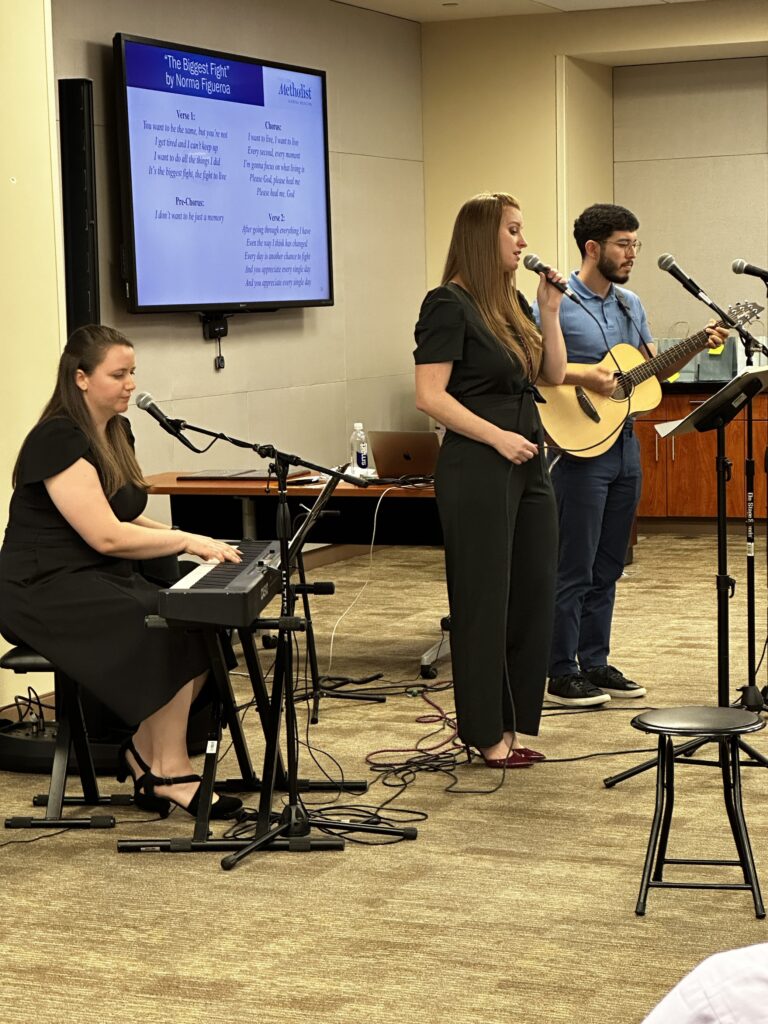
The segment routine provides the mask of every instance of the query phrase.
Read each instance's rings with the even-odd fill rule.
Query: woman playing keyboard
[[[187,754],[186,733],[190,707],[208,675],[208,659],[198,634],[145,628],[145,616],[157,612],[157,587],[135,571],[134,561],[187,553],[208,560],[240,562],[238,551],[224,542],[176,530],[143,515],[147,489],[134,453],[133,436],[125,413],[134,389],[135,359],[132,343],[113,328],[90,325],[74,331],[61,356],[54,393],[23,444],[15,466],[8,524],[0,556],[0,632],[11,642],[29,645],[137,730],[119,752],[118,780],[133,779],[135,806],[166,816],[174,805],[195,815],[200,783]],[[231,818],[241,809],[240,800],[220,795],[211,806],[211,818]]]

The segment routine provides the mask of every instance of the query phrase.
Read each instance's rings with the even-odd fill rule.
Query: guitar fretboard
[[[618,380],[624,385],[629,385],[630,390],[641,383],[653,376],[658,376],[660,372],[671,369],[683,357],[690,358],[698,351],[704,349],[708,343],[709,335],[706,330],[702,330],[679,342],[663,353],[659,354],[628,371],[623,372],[618,375]],[[723,326],[722,320],[716,326]]]

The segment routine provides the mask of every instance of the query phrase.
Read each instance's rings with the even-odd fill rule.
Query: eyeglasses
[[[642,242],[639,240],[621,240],[617,241],[611,241],[611,244],[621,249],[624,253],[628,253],[630,250],[637,254],[639,253],[642,247]]]

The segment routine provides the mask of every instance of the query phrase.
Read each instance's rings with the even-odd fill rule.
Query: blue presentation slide
[[[318,302],[330,298],[323,78],[316,74],[125,41],[125,56],[138,306]]]

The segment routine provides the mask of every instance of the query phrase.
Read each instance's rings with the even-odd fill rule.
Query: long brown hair
[[[103,438],[97,431],[81,390],[74,380],[79,369],[89,377],[103,361],[111,347],[118,345],[133,348],[132,343],[115,329],[100,325],[86,325],[75,330],[70,337],[60,358],[55,389],[39,418],[38,424],[53,418],[66,416],[73,420],[86,436],[95,459],[105,493],[111,498],[128,481],[142,488],[146,485],[121,418],[115,414],[107,423]],[[13,471],[13,484],[16,485],[19,462],[18,458]]]
[[[519,202],[508,193],[481,193],[466,201],[457,215],[443,273],[443,285],[458,276],[472,297],[484,322],[493,335],[518,358],[534,381],[541,367],[543,350],[541,334],[522,310],[515,287],[514,274],[503,269],[499,247],[499,232],[503,209],[510,206],[520,210]]]

